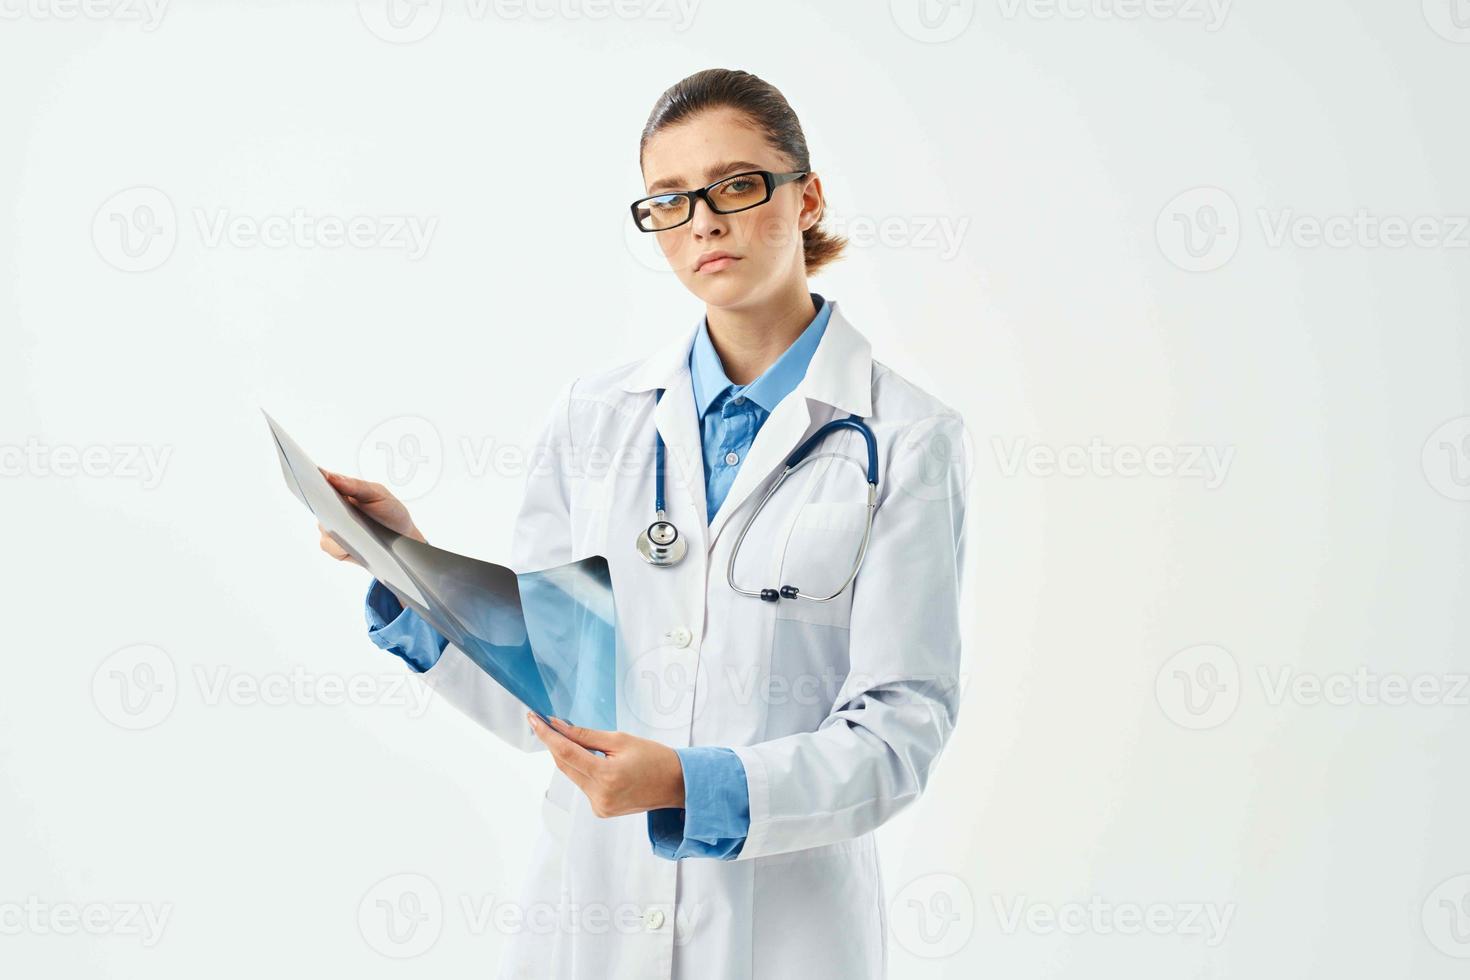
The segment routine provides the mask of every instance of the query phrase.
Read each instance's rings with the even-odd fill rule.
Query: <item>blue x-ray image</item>
[[[517,699],[544,718],[553,715],[586,727],[608,730],[617,729],[615,693],[616,619],[609,569],[603,556],[592,556],[554,568],[517,573],[507,567],[459,555],[393,532],[360,512],[338,494],[307,455],[267,413],[286,482],[331,537],[399,598],[405,608],[412,609]]]

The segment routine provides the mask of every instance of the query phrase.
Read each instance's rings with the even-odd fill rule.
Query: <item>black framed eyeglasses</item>
[[[806,177],[809,172],[774,173],[770,171],[748,171],[729,176],[696,190],[661,193],[635,201],[630,207],[636,225],[642,232],[656,232],[672,229],[692,220],[695,199],[702,199],[713,212],[721,214],[737,213],[769,202],[776,187]]]

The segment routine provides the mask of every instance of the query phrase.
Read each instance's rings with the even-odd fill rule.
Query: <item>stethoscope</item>
[[[787,599],[803,598],[823,602],[835,599],[854,581],[862,564],[870,538],[877,497],[879,475],[875,437],[867,424],[854,414],[844,418],[831,420],[821,426],[788,456],[784,469],[763,496],[744,524],[731,551],[727,567],[727,581],[732,590],[740,594],[771,602]],[[806,593],[791,585],[753,590],[743,588],[735,582],[734,570],[739,550],[747,533],[766,504],[786,479],[801,466],[820,458],[836,458],[856,467],[856,461],[837,453],[810,454],[812,450],[828,433],[844,428],[854,429],[863,436],[867,451],[867,468],[864,474],[868,484],[866,518],[863,536],[851,571],[838,589],[829,595],[821,596]],[[637,538],[637,550],[646,562],[659,567],[674,566],[687,554],[687,542],[666,515],[664,493],[665,445],[655,426],[655,519]],[[661,399],[664,389],[657,389],[655,399]]]

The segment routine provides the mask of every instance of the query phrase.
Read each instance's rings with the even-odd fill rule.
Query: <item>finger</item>
[[[590,776],[593,768],[600,761],[585,749],[548,726],[533,714],[528,713],[528,719],[535,733],[548,748],[559,763],[563,762],[585,775]]]
[[[339,493],[356,498],[362,503],[373,503],[391,496],[383,485],[321,469],[322,473]]]
[[[585,796],[590,797],[594,783],[591,778],[553,755],[553,760],[559,770],[581,790]]]
[[[554,740],[559,737],[546,726],[542,725],[537,735],[547,747],[557,767],[581,786],[585,792],[589,792],[593,781],[592,775],[580,768],[576,758],[567,747],[573,744],[563,739],[558,742]]]
[[[577,726],[557,717],[553,716],[549,719],[557,730],[576,743],[587,748],[608,751],[618,748],[622,740],[622,732],[600,730]]]
[[[592,778],[558,761],[558,767],[578,788],[590,801],[595,788],[595,784]]]
[[[347,552],[323,529],[320,540],[320,548],[331,557],[341,560],[347,556]]]
[[[342,547],[338,541],[324,530],[320,542],[321,549],[331,557],[339,561],[345,561],[365,567],[359,559],[349,551]]]

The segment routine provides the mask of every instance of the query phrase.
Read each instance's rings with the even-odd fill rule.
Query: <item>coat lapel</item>
[[[705,492],[700,428],[696,417],[688,357],[698,323],[693,330],[688,331],[677,340],[656,351],[635,368],[622,385],[624,391],[637,392],[665,389],[653,412],[654,425],[665,444],[665,501],[670,519],[688,539],[689,551],[708,550]],[[654,471],[654,443],[650,435],[647,446],[649,471]],[[650,492],[648,503],[648,520],[653,520],[653,498]]]
[[[687,368],[671,380],[654,413],[655,425],[665,444],[665,502],[672,519],[682,534],[687,534],[690,553],[708,552],[707,511],[701,436],[695,410],[691,379]]]
[[[700,426],[695,411],[688,357],[698,325],[642,362],[621,386],[630,392],[666,389],[654,413],[655,424],[666,445],[666,504],[681,533],[690,534],[690,550],[703,546],[707,554],[732,516],[784,466],[785,459],[816,427],[832,418],[854,413],[865,420],[871,413],[872,363],[870,342],[849,323],[836,302],[831,300],[830,319],[801,383],[780,402],[761,427],[722,506],[706,528],[706,503]],[[819,403],[816,413],[809,402]]]
[[[832,301],[829,321],[801,383],[779,403],[761,427],[727,495],[710,525],[708,543],[711,549],[733,515],[757,492],[764,493],[769,482],[784,468],[786,459],[812,431],[831,419],[851,413],[866,418],[871,412],[872,361],[870,343],[847,321],[836,301]]]

